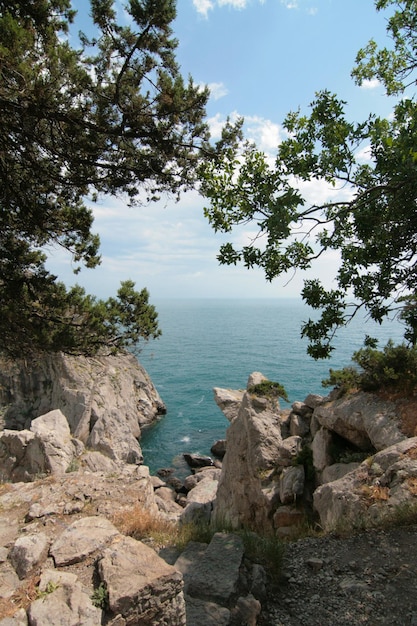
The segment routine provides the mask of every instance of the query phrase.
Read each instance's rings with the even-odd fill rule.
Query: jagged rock
[[[186,608],[187,626],[229,626],[230,622],[230,611],[226,607],[222,607],[214,603],[187,596],[186,599]]]
[[[303,417],[311,418],[313,409],[309,406],[303,402],[297,401],[296,401],[291,405],[292,413],[294,414]]]
[[[76,521],[68,527],[52,545],[50,551],[56,566],[63,566],[78,562],[84,559],[90,554],[103,547],[114,537],[119,534],[117,530],[110,521],[103,517],[97,516],[95,517],[86,517]]]
[[[155,551],[142,543],[129,537],[120,536],[113,544],[104,550],[103,555],[98,564],[100,578],[105,583],[109,596],[109,605],[112,612],[123,616],[128,624],[140,624],[144,626],[153,626],[157,624],[164,626],[185,626],[186,622],[182,575],[173,567],[169,565],[158,556]]]
[[[31,626],[64,626],[76,626],[80,625],[87,626],[97,626],[101,624],[102,610],[93,606],[90,598],[83,589],[81,582],[77,580],[77,576],[71,573],[52,570],[47,570],[42,574],[39,589],[41,597],[30,604],[28,613]]]
[[[333,464],[333,459],[331,453],[331,446],[333,439],[331,432],[326,428],[320,428],[315,435],[311,445],[313,456],[313,465],[317,472],[321,472],[329,465]]]
[[[110,473],[118,471],[118,464],[107,456],[98,451],[88,450],[82,454],[80,458],[80,462],[84,468],[88,469],[89,471],[98,473],[103,472]]]
[[[385,401],[372,394],[363,392],[359,392],[346,395],[318,406],[314,411],[314,415],[321,425],[336,433],[360,449],[367,450],[373,446],[376,450],[380,450],[407,438],[400,430],[398,413],[395,403]]]
[[[25,535],[17,539],[10,552],[10,560],[19,578],[22,579],[29,575],[38,565],[44,561],[48,553],[49,545],[49,539],[44,533],[40,532],[36,534]]]
[[[176,560],[174,565],[176,569],[182,573],[184,584],[184,593],[188,593],[188,585],[193,576],[193,569],[196,565],[203,557],[209,544],[200,542],[190,541]]]
[[[281,442],[278,448],[278,455],[276,459],[277,465],[282,466],[286,466],[293,465],[297,457],[301,451],[302,445],[302,438],[299,436],[289,436]]]
[[[52,474],[62,474],[66,472],[74,458],[80,455],[84,448],[83,444],[72,438],[67,419],[59,409],[55,409],[33,420],[30,427],[30,431],[43,442],[44,450]]]
[[[326,399],[322,396],[318,394],[310,394],[304,399],[304,404],[308,407],[313,410],[318,406],[322,404],[325,400]]]
[[[120,420],[118,415],[109,413],[100,417],[95,423],[87,440],[87,446],[100,452],[115,461],[120,460],[132,464],[141,464],[143,461],[143,455],[139,444],[132,432],[127,421]]]
[[[213,460],[209,457],[196,454],[184,453],[183,455],[184,459],[191,468],[199,468],[208,466],[209,467],[214,465]]]
[[[173,489],[169,487],[164,486],[159,488],[158,488],[155,493],[156,496],[161,499],[167,501],[171,501],[171,502],[175,501],[176,495],[175,491]]]
[[[176,502],[171,500],[166,500],[159,497],[156,492],[155,496],[155,500],[159,513],[162,517],[168,521],[177,522],[184,510],[182,506]]]
[[[250,594],[245,597],[239,597],[237,601],[235,613],[239,620],[239,623],[244,624],[247,626],[257,626],[257,618],[261,611],[261,603]]]
[[[350,472],[358,468],[360,464],[359,462],[352,462],[350,463],[338,463],[330,465],[325,467],[321,475],[321,482],[322,484],[336,480],[341,478]]]
[[[215,401],[227,419],[231,422],[236,418],[243,398],[244,392],[243,390],[234,390],[215,387],[213,390]]]
[[[309,433],[310,427],[309,421],[307,418],[293,412],[290,416],[290,423],[289,430],[291,436],[298,436],[303,437]]]
[[[187,495],[187,504],[181,515],[180,519],[182,523],[187,523],[210,522],[213,505],[217,493],[218,481],[209,477],[203,477],[191,491]]]
[[[203,468],[203,471],[187,476],[184,480],[184,486],[187,491],[191,491],[199,482],[205,478],[209,478],[217,481],[220,479],[221,473],[221,469],[212,467]]]
[[[160,487],[166,486],[166,483],[158,476],[154,475],[149,478],[154,489],[155,490],[159,488]]]
[[[281,506],[276,509],[273,517],[274,527],[277,529],[284,527],[292,527],[301,524],[305,517],[303,512],[293,507],[287,506]]]
[[[215,503],[213,516],[220,521],[230,523],[233,528],[247,526],[260,531],[271,530],[271,502],[263,491],[265,485],[262,481],[277,466],[281,448],[283,444],[279,420],[274,407],[265,398],[261,398],[245,393],[237,416],[230,425],[227,431],[227,450],[224,460]]]
[[[261,372],[253,372],[249,375],[246,388],[248,390],[252,387],[260,384],[268,380]]]
[[[211,448],[211,451],[214,456],[222,460],[226,452],[226,442],[225,438],[220,440],[216,441]]]
[[[28,430],[20,431],[21,432],[7,429],[0,433],[0,453],[1,475],[2,480],[9,480],[13,482],[31,481],[35,475],[50,472],[50,466],[46,458],[43,444],[41,440]]]
[[[1,361],[0,374],[0,406],[4,407],[5,428],[16,430],[28,429],[32,420],[53,410],[60,409],[67,419],[73,436],[91,447],[90,434],[97,422],[102,421],[101,427],[106,433],[105,447],[112,441],[110,448],[114,450],[124,449],[121,441],[114,441],[117,436],[124,438],[126,433],[135,441],[140,437],[141,428],[155,420],[158,415],[165,412],[165,407],[148,375],[134,356],[128,353],[90,358],[79,356],[74,357],[58,353],[44,356],[28,364],[22,361]],[[127,445],[128,451],[133,450],[134,463],[141,457],[132,441]],[[108,422],[109,415],[118,424],[123,423],[126,427],[117,429]],[[126,455],[124,450],[122,457],[124,461]],[[119,455],[113,453],[113,458]]]
[[[238,590],[239,574],[244,552],[242,539],[238,536],[233,534],[216,533],[213,537],[202,558],[194,563],[193,574],[189,581],[187,591],[188,595],[226,607],[230,607],[232,601]]]
[[[283,504],[294,503],[298,497],[303,494],[305,481],[304,468],[301,464],[296,466],[288,467],[284,468],[280,476],[280,483],[279,487],[280,491],[280,499]]]
[[[389,447],[366,460],[357,468],[338,480],[321,485],[314,493],[314,506],[319,514],[322,527],[327,530],[335,528],[342,523],[345,528],[353,527],[357,524],[364,524],[381,520],[395,510],[395,506],[402,505],[415,499],[415,486],[417,482],[417,436],[400,442]]]

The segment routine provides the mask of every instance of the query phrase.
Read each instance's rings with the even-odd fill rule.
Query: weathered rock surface
[[[273,504],[265,490],[265,478],[272,475],[279,459],[282,440],[279,417],[271,402],[264,398],[253,396],[247,392],[243,396],[238,413],[231,423],[227,431],[227,451],[224,458],[213,515],[214,519],[231,524],[234,529],[244,526],[264,531],[271,530],[271,515]]]
[[[362,392],[348,394],[335,400],[324,403],[316,407],[314,414],[321,425],[336,433],[360,449],[368,450],[372,446],[378,451],[407,438],[401,431],[399,425],[399,419],[397,407],[394,403],[379,399],[375,395]]]
[[[334,528],[340,521],[353,527],[359,518],[362,524],[369,525],[401,503],[413,502],[417,495],[415,462],[405,450],[414,450],[412,440],[402,431],[402,422],[397,404],[368,393],[352,393],[338,398],[336,392],[326,398],[316,395],[307,396],[306,401],[294,403],[290,412],[281,411],[278,405],[268,398],[245,392],[237,413],[227,431],[227,450],[224,458],[213,515],[214,520],[225,521],[235,528],[246,526],[260,532],[273,531],[283,536],[290,535],[306,514],[311,517],[318,514],[321,526],[327,529]],[[264,378],[261,374],[255,373],[249,378],[248,387]],[[385,458],[386,453],[393,463],[383,469],[380,460]],[[355,459],[360,457],[369,459],[362,464]],[[221,390],[215,389],[216,397],[222,398]],[[375,450],[381,450],[374,457]]]
[[[363,462],[355,469],[339,479],[320,486],[314,493],[314,505],[320,517],[320,523],[325,530],[332,530],[342,527],[362,527],[382,521],[394,513],[399,506],[405,506],[409,503],[416,502],[417,490],[417,437],[404,440],[385,449]]]
[[[45,570],[42,575],[39,586],[40,598],[31,603],[28,613],[31,626],[74,626],[98,626],[102,619],[102,611],[93,605],[91,599],[76,576],[72,573],[53,570]]]
[[[183,582],[181,573],[158,556],[155,551],[133,538],[121,536],[105,549],[98,563],[99,574],[109,593],[109,605],[112,612],[116,615],[121,615],[127,624],[140,624],[144,626],[154,626],[158,623],[162,626],[185,626],[185,605],[183,593]]]
[[[21,362],[2,362],[0,369],[0,405],[4,428],[14,430],[29,430],[32,420],[59,408],[67,420],[72,436],[91,448],[97,449],[113,459],[134,463],[142,463],[142,455],[138,442],[142,428],[155,420],[158,415],[165,412],[165,406],[146,372],[133,355],[124,352],[113,356],[91,358],[58,354],[43,357],[29,364]]]
[[[237,416],[244,393],[244,390],[238,390],[224,389],[216,387],[213,390],[214,394],[214,398],[216,403],[230,422],[232,422]]]

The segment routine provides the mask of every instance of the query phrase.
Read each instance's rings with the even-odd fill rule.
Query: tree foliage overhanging
[[[209,137],[204,113],[209,92],[183,79],[175,60],[176,43],[170,26],[176,15],[175,0],[130,0],[126,7],[132,19],[130,27],[118,24],[111,0],[90,0],[92,38],[80,33],[77,45],[71,47],[69,34],[75,15],[70,0],[0,0],[0,352],[15,356],[24,356],[41,351],[63,351],[75,354],[92,354],[103,348],[113,350],[136,344],[138,339],[158,336],[157,313],[149,303],[146,288],[137,293],[131,280],[122,283],[116,299],[97,300],[77,286],[69,290],[45,269],[45,246],[58,245],[71,253],[77,269],[82,265],[92,268],[99,263],[99,239],[92,231],[93,217],[87,203],[104,194],[123,194],[131,204],[150,201],[167,192],[175,194],[194,185],[197,167]]]
[[[221,160],[207,162],[201,169],[202,192],[210,202],[205,214],[216,231],[231,232],[236,225],[255,224],[260,234],[247,246],[238,249],[231,243],[222,245],[218,259],[224,264],[243,263],[247,268],[262,267],[268,281],[290,270],[314,267],[314,261],[328,250],[338,250],[342,259],[335,277],[336,289],[325,289],[318,279],[305,280],[302,296],[306,303],[321,313],[320,319],[306,321],[301,334],[309,339],[308,353],[316,359],[330,356],[334,332],[349,321],[359,309],[365,309],[373,320],[380,322],[393,311],[401,314],[406,324],[405,338],[414,345],[417,339],[417,104],[414,91],[417,73],[417,0],[376,0],[376,10],[395,8],[386,25],[393,47],[380,49],[373,40],[358,54],[352,75],[357,83],[376,78],[384,85],[387,94],[397,98],[392,115],[385,120],[373,114],[360,123],[349,121],[343,101],[328,91],[317,92],[308,115],[303,115],[300,111],[288,114],[283,125],[288,137],[278,146],[275,163],[271,165],[267,156],[250,143],[224,147]],[[299,182],[321,180],[343,192],[338,199],[315,205],[307,202]],[[368,149],[370,160],[363,160],[364,147]]]

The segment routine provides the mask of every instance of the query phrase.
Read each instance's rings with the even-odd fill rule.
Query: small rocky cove
[[[336,390],[326,397],[310,395],[283,411],[275,399],[251,391],[266,378],[254,372],[243,390],[214,389],[214,399],[229,422],[225,440],[214,444],[212,457],[197,457],[188,451],[189,476],[181,481],[166,467],[153,477],[143,462],[140,442],[141,430],[165,413],[165,406],[146,372],[132,355],[90,358],[55,355],[30,364],[2,362],[0,369],[1,430],[0,443],[0,626],[136,626],[256,626],[417,624],[417,566],[416,527],[395,524],[417,506],[417,406],[360,392],[342,395]],[[161,548],[124,534],[116,525],[117,513],[140,510],[170,523],[204,522],[220,529],[207,544],[192,541],[181,551]],[[262,564],[247,556],[239,531],[243,527],[258,534],[282,538],[286,545],[280,582],[272,584]],[[305,537],[307,526],[321,532]]]

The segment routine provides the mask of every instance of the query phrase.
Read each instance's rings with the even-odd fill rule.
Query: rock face
[[[112,356],[90,358],[58,354],[46,356],[33,363],[2,362],[0,369],[0,403],[3,420],[3,427],[7,430],[30,430],[36,435],[31,424],[39,417],[59,409],[65,417],[72,437],[91,449],[100,451],[111,459],[131,463],[141,463],[143,459],[138,441],[142,428],[156,419],[158,415],[165,412],[165,407],[149,377],[133,355],[125,353]]]
[[[397,406],[372,394],[360,392],[338,397],[336,392],[325,398],[315,395],[308,395],[304,402],[295,402],[290,411],[283,411],[272,400],[250,393],[235,392],[215,388],[215,400],[231,423],[227,431],[227,444],[212,519],[230,524],[233,528],[248,527],[259,532],[274,532],[280,535],[288,535],[308,514],[319,513],[321,527],[331,529],[340,524],[351,526],[368,525],[392,511],[398,505],[417,502],[417,444],[401,431],[401,421]],[[248,386],[263,379],[258,372],[249,377]]]
[[[229,523],[234,529],[244,526],[265,532],[271,529],[271,514],[279,500],[279,478],[276,471],[280,463],[282,467],[290,463],[291,455],[281,454],[283,440],[281,435],[280,418],[271,401],[245,392],[236,415],[227,431],[227,450],[223,460],[222,473],[219,483],[213,516],[216,521]]]
[[[344,526],[349,528],[362,527],[368,520],[376,523],[385,519],[395,513],[396,507],[406,507],[414,504],[417,500],[417,437],[407,439],[388,447],[367,459],[357,467],[342,477],[319,487],[314,493],[314,505],[320,517],[321,524],[325,530],[333,530]]]

